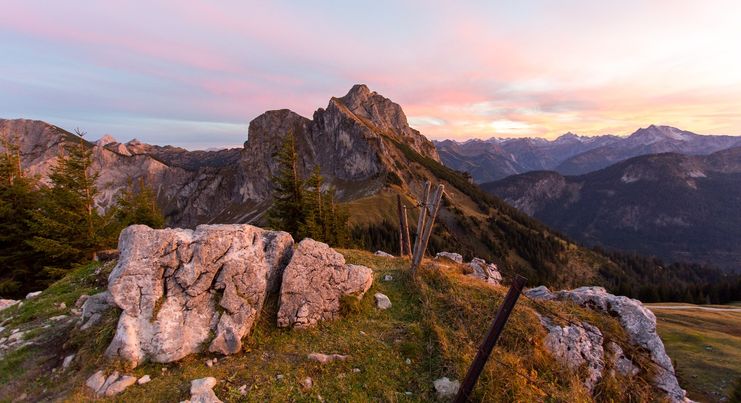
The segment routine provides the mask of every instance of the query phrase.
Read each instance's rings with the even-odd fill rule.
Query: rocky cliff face
[[[244,223],[259,220],[269,204],[272,188],[272,178],[278,170],[274,157],[289,132],[295,136],[300,157],[301,173],[306,176],[317,165],[328,183],[337,187],[339,199],[348,200],[373,194],[384,186],[388,175],[405,178],[403,157],[393,142],[406,144],[421,155],[439,161],[434,145],[417,131],[409,127],[405,114],[399,105],[361,85],[356,85],[343,97],[331,99],[327,107],[318,109],[311,120],[288,110],[269,111],[255,118],[249,125],[248,138],[243,149],[212,151],[188,151],[177,147],[148,145],[137,140],[122,144],[108,135],[95,143],[86,143],[93,151],[95,169],[100,172],[98,205],[102,210],[112,205],[117,193],[131,179],[143,178],[155,188],[169,224],[190,227],[201,223],[216,222]],[[62,144],[67,141],[77,141],[74,135],[44,122],[19,119],[15,120],[0,120],[0,136],[19,139],[23,165],[29,172],[46,180]]]

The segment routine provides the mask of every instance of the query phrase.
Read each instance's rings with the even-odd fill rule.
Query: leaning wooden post
[[[406,205],[402,205],[402,212],[403,224],[402,228],[404,237],[405,244],[405,248],[404,255],[407,256],[411,256],[412,253],[411,248],[411,241],[409,228],[408,219],[407,209]]]
[[[494,320],[487,334],[479,348],[475,357],[462,383],[454,402],[457,403],[465,403],[468,401],[470,394],[478,379],[510,315],[525,284],[526,280],[524,277],[517,275],[514,280],[500,307]]]
[[[400,257],[404,257],[405,253],[404,231],[403,226],[404,226],[403,219],[402,205],[401,200],[401,196],[397,194],[397,212],[399,223],[399,235]]]
[[[416,235],[414,247],[412,254],[416,254],[420,240],[422,231],[426,218],[426,207],[428,200],[431,184],[428,180],[425,184],[425,186],[422,200],[420,204],[420,211],[418,219],[418,224],[416,230]]]
[[[416,270],[419,266],[423,258],[429,241],[436,216],[439,210],[440,204],[444,190],[444,185],[439,185],[436,192],[432,198],[423,209],[422,213],[430,216],[426,219],[419,238],[412,258],[412,264],[411,268],[413,277],[415,274]]]

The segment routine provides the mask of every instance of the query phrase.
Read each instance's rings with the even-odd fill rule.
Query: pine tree
[[[68,140],[63,143],[57,163],[52,169],[50,175],[51,186],[42,190],[40,208],[32,213],[31,227],[36,236],[26,242],[35,250],[45,256],[45,270],[51,279],[58,278],[74,263],[93,258],[96,250],[104,246],[105,239],[101,236],[102,220],[95,207],[95,198],[97,191],[95,184],[98,175],[92,168],[92,152],[88,144],[83,139],[84,133],[76,130],[77,137],[73,140]]]
[[[38,195],[36,189],[36,182],[34,178],[25,175],[21,167],[21,159],[18,139],[1,138],[0,143],[3,151],[0,155],[0,295],[9,296],[21,296],[24,286],[35,286],[35,263],[39,260],[37,255],[25,242],[31,232],[29,224],[31,213],[37,206]]]
[[[306,182],[303,207],[304,213],[304,222],[301,231],[301,236],[308,237],[317,240],[326,240],[326,212],[323,207],[323,195],[322,191],[323,179],[321,175],[320,167],[316,166],[312,172],[312,174]]]
[[[300,240],[301,232],[305,225],[304,195],[303,182],[298,171],[298,155],[295,140],[293,133],[287,133],[281,148],[275,156],[279,165],[278,173],[274,178],[273,204],[268,213],[269,225],[274,228],[289,232],[296,238]]]
[[[157,204],[156,195],[153,188],[146,183],[145,179],[140,177],[136,186],[131,179],[128,182],[127,187],[123,189],[118,196],[115,205],[108,214],[111,218],[112,223],[117,227],[116,238],[121,229],[134,224],[141,224],[146,225],[152,228],[162,228],[164,225],[164,217]]]

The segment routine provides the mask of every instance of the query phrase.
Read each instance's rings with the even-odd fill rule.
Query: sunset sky
[[[581,1],[455,2],[411,1],[335,2],[155,1],[59,1],[5,0],[0,8],[0,118],[39,118],[67,129],[84,128],[92,140],[108,133],[124,141],[135,137],[147,142],[197,148],[241,145],[246,138],[249,121],[268,109],[289,108],[309,118],[316,108],[325,106],[331,96],[343,96],[355,82],[363,84],[402,105],[413,127],[432,139],[537,136],[552,138],[568,131],[589,135],[610,133],[624,135],[651,124],[666,124],[705,134],[741,134],[741,1]]]

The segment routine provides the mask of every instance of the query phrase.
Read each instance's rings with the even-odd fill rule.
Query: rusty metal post
[[[470,394],[478,379],[510,315],[521,293],[526,281],[524,277],[517,275],[504,299],[488,332],[479,348],[475,357],[462,383],[454,402],[459,403],[464,403],[468,401]]]

